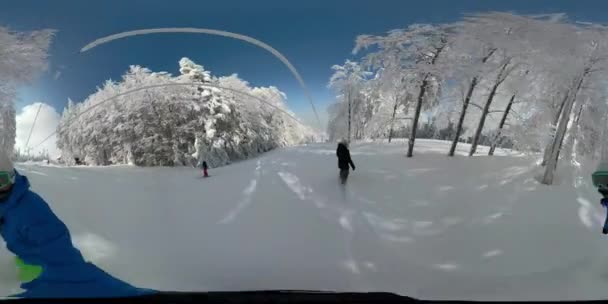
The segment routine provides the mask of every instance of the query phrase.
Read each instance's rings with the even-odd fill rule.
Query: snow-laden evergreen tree
[[[108,81],[82,103],[75,104],[69,101],[58,127],[58,145],[66,162],[74,162],[75,157],[94,165],[119,164],[131,164],[145,166],[196,166],[205,160],[211,167],[225,165],[235,160],[244,159],[275,148],[302,143],[312,138],[313,131],[296,120],[285,104],[285,94],[273,87],[265,88],[251,88],[249,84],[235,76],[216,78],[202,66],[185,57],[179,61],[180,75],[175,77],[166,72],[153,72],[146,68],[132,65],[119,82]]]

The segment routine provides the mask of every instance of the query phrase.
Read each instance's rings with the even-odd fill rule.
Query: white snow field
[[[23,164],[17,166],[71,229],[75,242],[87,257],[112,274],[138,286],[165,290],[196,291],[283,289],[342,291],[385,291],[426,299],[491,300],[563,300],[608,299],[608,238],[600,233],[604,212],[599,205],[599,196],[587,185],[576,188],[569,183],[553,186],[539,185],[534,178],[534,159],[499,150],[499,156],[464,157],[468,145],[460,145],[461,155],[451,159],[445,156],[449,143],[417,139],[415,158],[405,159],[405,143],[382,144],[372,143],[354,145],[352,155],[358,170],[352,172],[346,188],[339,186],[334,144],[297,147],[274,151],[253,159],[210,170],[211,178],[202,179],[198,170],[190,168],[84,167],[62,168]],[[0,249],[0,286],[3,295],[19,291],[11,255],[4,249]]]

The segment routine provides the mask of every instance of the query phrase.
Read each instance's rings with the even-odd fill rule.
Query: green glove
[[[15,257],[15,260],[18,272],[18,276],[21,283],[25,283],[30,282],[39,277],[42,272],[42,267],[37,265],[32,265],[26,264],[23,260],[18,257]]]

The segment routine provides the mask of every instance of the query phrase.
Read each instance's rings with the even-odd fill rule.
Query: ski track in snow
[[[595,226],[599,227],[603,226],[603,222],[604,220],[600,214],[587,199],[580,197],[576,199],[580,205],[578,211],[578,215],[580,220],[583,225],[590,229],[594,227],[595,222]]]
[[[281,171],[277,173],[288,187],[300,200],[310,202],[319,210],[320,216],[330,223],[336,224],[343,230],[343,245],[345,257],[341,264],[344,270],[351,274],[346,280],[350,286],[348,290],[368,290],[373,289],[369,276],[379,271],[377,264],[388,262],[383,260],[375,263],[366,260],[367,253],[361,253],[357,248],[363,238],[375,246],[375,251],[384,252],[386,243],[410,243],[414,241],[412,237],[387,233],[384,229],[395,229],[402,224],[400,219],[387,223],[384,218],[375,221],[369,219],[368,215],[357,201],[368,206],[378,204],[374,201],[366,198],[355,192],[356,186],[352,185],[340,186],[340,199],[332,200],[315,191],[313,187],[304,183],[299,177],[289,172]],[[383,253],[391,260],[398,259],[393,254],[387,252]],[[367,153],[372,156],[376,153]],[[331,155],[332,159],[335,153]]]
[[[317,208],[321,209],[326,207],[326,204],[321,200],[315,197],[313,189],[302,184],[297,176],[291,173],[282,171],[277,173],[280,177],[293,193],[297,195],[300,200],[305,201],[309,200],[313,202]]]
[[[239,202],[236,207],[227,214],[219,223],[222,224],[227,224],[235,220],[239,213],[250,205],[252,201],[252,197],[255,193],[260,176],[260,172],[262,165],[261,160],[258,160],[254,173],[254,178],[250,182],[248,186],[243,190],[243,198]]]
[[[358,212],[352,207],[347,207],[351,202],[349,192],[342,188],[344,201],[341,202],[344,206],[325,203],[329,200],[319,196],[310,186],[306,186],[296,175],[285,171],[281,171],[276,174],[284,181],[287,186],[300,200],[312,202],[319,211],[321,216],[331,223],[336,223],[344,230],[344,250],[346,257],[342,264],[344,269],[356,275],[355,277],[350,277],[349,281],[351,285],[359,289],[366,285],[365,278],[353,249],[353,243],[357,231],[353,223]]]
[[[214,169],[214,177],[204,183],[184,177],[199,171],[187,168],[138,168],[130,167],[92,168],[63,168],[17,165],[30,179],[33,189],[41,194],[71,229],[75,244],[90,260],[100,263],[103,269],[138,286],[166,290],[226,290],[293,289],[349,291],[388,291],[425,299],[482,300],[604,299],[608,278],[605,254],[606,238],[600,233],[605,210],[597,204],[597,193],[584,187],[574,188],[569,183],[548,187],[538,185],[529,166],[534,161],[525,157],[504,156],[445,159],[449,143],[417,139],[414,160],[403,159],[403,144],[354,144],[352,156],[357,166],[345,188],[338,185],[334,145],[315,145],[277,150],[253,159]],[[5,250],[0,250],[0,266],[10,270],[0,272],[0,292],[9,294],[18,288],[11,255]],[[457,153],[465,156],[467,145],[459,145]]]
[[[80,250],[85,258],[90,261],[96,263],[100,262],[115,255],[117,250],[115,246],[107,240],[98,235],[91,233],[85,233],[83,234],[74,235],[73,238],[74,245]]]
[[[447,271],[453,271],[458,269],[459,267],[460,266],[454,263],[444,263],[442,264],[437,264],[433,265],[434,267],[440,270]]]
[[[35,174],[43,176],[48,176],[48,174],[37,171],[31,170],[30,169],[29,173]]]
[[[502,250],[498,250],[492,250],[484,253],[483,256],[485,258],[495,257],[501,255],[503,253]]]

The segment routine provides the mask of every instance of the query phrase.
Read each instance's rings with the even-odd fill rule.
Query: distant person
[[[340,170],[340,179],[342,184],[346,183],[349,173],[349,166],[352,167],[353,171],[355,170],[355,166],[351,158],[349,150],[347,141],[343,140],[338,143],[336,154],[338,158],[338,166]]]
[[[111,276],[91,263],[86,262],[79,250],[73,246],[72,240],[67,227],[53,212],[47,203],[37,194],[30,190],[30,185],[28,179],[16,171],[7,153],[0,150],[0,234],[4,240],[9,251],[16,255],[18,261],[30,265],[40,266],[43,271],[32,280],[21,285],[25,292],[14,296],[28,298],[121,297],[143,295],[154,291],[136,288]]]
[[[208,172],[208,165],[206,161],[203,161],[202,166],[203,172],[203,176],[205,177],[209,177]]]

